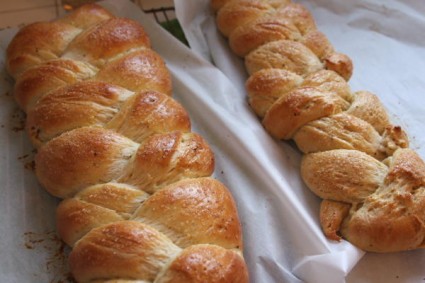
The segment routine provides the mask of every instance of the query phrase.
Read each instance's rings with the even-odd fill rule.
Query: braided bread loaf
[[[286,140],[293,139],[300,150],[305,154],[301,166],[301,175],[308,187],[323,200],[320,211],[320,222],[325,235],[332,240],[340,240],[341,236],[366,251],[388,252],[412,249],[425,246],[425,164],[415,152],[409,148],[407,134],[399,127],[391,124],[386,111],[377,96],[365,91],[352,93],[346,81],[350,78],[352,71],[352,61],[345,55],[336,52],[325,36],[317,30],[313,17],[302,5],[292,3],[288,0],[212,0],[211,4],[216,14],[217,25],[222,34],[229,38],[230,47],[237,55],[244,57],[246,68],[250,76],[246,82],[249,104],[262,121],[263,126],[273,137]]]
[[[14,94],[19,105],[27,114],[26,126],[32,142],[37,149],[36,161],[36,174],[41,184],[53,195],[63,199],[57,210],[57,226],[60,236],[72,249],[69,261],[71,271],[77,282],[248,282],[248,275],[246,265],[242,256],[242,239],[240,223],[233,198],[225,186],[211,177],[214,169],[214,156],[208,145],[200,135],[192,132],[188,114],[180,104],[171,98],[171,82],[170,75],[161,57],[150,48],[149,38],[139,24],[129,19],[117,18],[101,7],[93,4],[84,6],[56,21],[31,24],[20,30],[9,45],[7,52],[7,69],[16,81]]]

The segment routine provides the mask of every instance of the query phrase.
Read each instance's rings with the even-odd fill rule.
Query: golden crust
[[[267,13],[274,11],[273,7],[265,1],[251,0],[243,0],[239,1],[231,1],[220,9],[217,15],[217,25],[219,29],[223,35],[228,36],[237,28],[249,22],[258,18]]]
[[[85,187],[99,183],[105,183],[113,180],[117,178],[128,164],[128,160],[135,154],[139,145],[124,137],[112,131],[105,130],[100,128],[80,128],[67,132],[47,143],[39,149],[35,159],[36,165],[36,173],[40,182],[50,194],[63,198],[70,197]]]
[[[172,99],[171,77],[163,59],[150,48],[150,40],[138,23],[132,20],[116,18],[98,5],[90,4],[81,7],[54,22],[33,24],[20,31],[7,49],[7,68],[17,82],[15,90],[16,100],[27,115],[26,127],[34,145],[38,147],[35,160],[37,177],[46,190],[55,196],[66,199],[59,204],[56,214],[58,232],[62,239],[73,248],[69,259],[71,271],[77,282],[153,282],[180,255],[173,268],[182,269],[184,265],[193,270],[186,275],[205,281],[227,278],[248,281],[245,263],[241,255],[242,243],[241,228],[234,201],[224,185],[210,178],[214,168],[214,155],[207,143],[200,135],[191,132],[191,123],[187,112],[178,102]],[[201,244],[207,244],[212,252],[205,254],[198,248],[182,253],[181,247]],[[204,257],[208,261],[192,262],[186,258],[187,253]],[[207,273],[202,267],[212,268]]]
[[[276,41],[270,42],[261,46],[250,53],[245,58],[245,63],[248,73],[251,75],[258,71],[268,68],[279,68],[288,70],[302,76],[307,75],[322,69],[323,65],[311,50],[306,47],[301,43],[287,40]]]
[[[227,189],[219,182],[210,178],[197,178],[184,180],[170,185],[159,191],[147,200],[143,204],[134,215],[134,219],[151,225],[172,239],[174,243],[183,248],[196,244],[204,243],[217,245],[229,249],[242,249],[241,229],[236,212],[236,206]]]
[[[280,98],[302,83],[302,78],[294,73],[281,69],[270,68],[261,70],[252,75],[246,82],[246,88],[248,92],[249,103],[259,117],[263,118],[272,105]]]
[[[250,105],[259,117],[263,118],[267,112],[281,97],[285,96],[292,91],[298,88],[313,88],[317,91],[335,93],[347,102],[351,102],[353,98],[349,87],[345,80],[333,71],[325,70],[321,70],[310,74],[304,78],[294,73],[283,69],[270,68],[266,69],[263,69],[250,76],[246,83],[246,88],[248,92],[248,97]]]
[[[176,256],[181,251],[169,239],[162,234],[146,225],[133,221],[120,221],[108,225],[93,229],[79,241],[76,244],[70,255],[69,261],[70,267],[75,277],[78,282],[89,282],[94,279],[121,278],[131,278],[153,282],[157,274],[168,261]]]
[[[283,5],[278,8],[276,12],[276,16],[285,18],[291,21],[298,28],[300,32],[304,35],[311,31],[316,29],[316,25],[313,17],[309,11],[303,5],[296,3],[287,3],[287,5]],[[287,2],[286,0],[282,2]]]
[[[213,173],[214,167],[214,156],[208,145],[202,137],[193,133],[170,132],[166,134],[150,136],[139,148],[130,165],[123,171],[123,175],[118,180],[122,182],[134,185],[147,192],[152,193],[164,186],[180,180],[184,178],[196,178],[209,176]]]
[[[381,150],[381,137],[370,124],[354,116],[349,115],[344,112],[312,121],[301,128],[293,137],[299,149],[305,153],[310,153],[330,150],[335,149],[355,149],[366,153],[376,158],[381,160],[387,157]]]
[[[229,38],[229,44],[234,53],[242,57],[246,56],[250,52],[260,46],[272,41],[283,40],[287,39],[288,40],[296,41],[300,39],[301,35],[296,27],[288,20],[277,18],[272,15],[270,16],[265,16],[241,26],[235,29],[231,34]]]
[[[97,205],[79,200],[75,198],[70,198],[61,202],[58,207],[56,213],[56,224],[58,233],[63,241],[71,247],[86,234],[94,228],[117,221],[124,220],[122,216],[118,214],[114,211]]]
[[[95,70],[82,62],[57,59],[59,60],[52,60],[29,69],[24,72],[17,78],[14,93],[15,98],[21,108],[26,111],[34,107],[37,101],[47,94],[62,87],[90,78],[95,74]]]
[[[141,146],[134,142],[115,132],[99,128],[89,128],[85,127],[73,130],[65,133],[42,146],[36,156],[36,173],[41,183],[51,194],[61,197],[70,197],[85,187],[99,183],[106,183],[114,180],[136,186],[148,192],[152,192],[166,185],[184,178],[192,178],[208,176],[212,174],[214,167],[214,156],[206,142],[198,135],[191,133],[172,132],[165,134],[151,136]]]
[[[400,148],[408,148],[409,146],[409,142],[407,134],[404,131],[400,126],[387,126],[382,136],[381,147],[387,156],[391,156],[394,155],[395,151]]]
[[[360,151],[354,150],[337,149],[328,151],[304,155],[301,166],[301,174],[304,181],[311,190],[321,198],[349,203],[355,203],[364,201],[364,199],[375,191],[382,183],[388,171],[387,166],[370,156]]]
[[[318,119],[324,117],[339,113],[348,107],[348,103],[339,96],[332,92],[320,92],[313,88],[298,88],[276,101],[266,114],[262,122],[264,126],[270,134],[279,139],[291,139],[297,130],[307,123]]]
[[[45,22],[40,22],[31,24],[20,30],[10,43],[6,51],[6,63],[7,71],[14,77],[16,77],[24,71],[30,68],[40,64],[47,60],[58,59],[68,45],[81,31],[81,30],[67,24],[58,22],[53,22],[49,23]]]
[[[327,238],[337,241],[342,240],[339,234],[339,230],[342,222],[348,214],[350,209],[350,204],[334,201],[324,199],[321,203],[320,210],[320,223],[324,233]]]
[[[130,219],[130,217],[141,203],[150,196],[146,193],[126,184],[110,183],[91,186],[78,193],[74,198],[67,199],[61,202],[58,207],[56,213],[56,221],[58,232],[63,241],[69,245],[72,246],[86,234],[94,228],[102,226],[113,222]]]
[[[230,47],[237,54],[254,63],[248,62],[247,69],[251,76],[257,69],[251,64],[262,64],[263,59],[268,67],[279,67],[293,71],[301,75],[306,75],[305,71],[300,74],[300,70],[294,70],[287,64],[292,60],[301,65],[305,63],[306,53],[314,54],[317,60],[321,63],[320,67],[316,67],[315,71],[325,68],[334,71],[347,80],[351,77],[353,66],[351,59],[344,54],[335,51],[333,47],[324,34],[318,31],[311,13],[302,5],[285,1],[274,1],[235,0],[231,1],[211,1],[212,8],[217,11],[217,27],[224,36],[229,38]],[[258,58],[254,60],[248,55],[266,44],[287,39],[304,47],[296,47],[303,50],[289,56],[289,60],[272,54]],[[270,60],[275,63],[268,62],[269,57],[277,57]],[[278,60],[284,65],[279,66]],[[291,47],[285,46],[284,50]]]
[[[112,18],[93,26],[79,34],[76,38],[69,43],[64,53],[63,57],[69,59],[84,61],[86,61],[98,67],[104,66],[106,62],[118,54],[125,52],[134,48],[146,47],[150,47],[150,40],[142,27],[136,22],[130,19]]]
[[[391,124],[385,108],[375,95],[365,91],[352,93],[347,83],[353,73],[353,63],[347,55],[336,51],[325,35],[318,30],[311,14],[304,6],[286,1],[281,2],[232,0],[228,2],[212,0],[213,6],[217,11],[217,26],[224,36],[229,38],[230,46],[236,55],[244,57],[246,68],[250,76],[246,83],[249,104],[260,118],[265,129],[276,139],[294,139],[299,149],[306,154],[303,158],[301,166],[301,175],[308,187],[323,200],[320,213],[320,220],[323,231],[329,239],[340,240],[341,236],[366,251],[385,252],[408,250],[425,246],[425,188],[424,184],[425,168],[421,159],[410,149],[407,135],[400,127]],[[262,11],[250,7],[251,3],[270,5]],[[230,22],[233,15],[237,19],[236,24]]]
[[[346,55],[342,53],[339,53],[335,52],[324,58],[324,61],[326,69],[335,71],[337,73],[341,76],[346,80],[348,81],[351,77],[353,70],[353,64],[350,58]]]
[[[346,81],[343,78],[333,71],[327,70],[321,70],[306,76],[301,86],[306,87],[313,87],[318,90],[324,92],[333,92],[340,96],[343,99],[351,103],[353,98],[350,88]]]
[[[425,164],[412,149],[398,149],[388,161],[389,168],[372,158],[358,151],[336,150],[308,155],[303,158],[302,169],[303,179],[314,192],[326,200],[321,211],[321,221],[323,229],[330,238],[335,239],[338,231],[346,239],[360,248],[368,251],[381,252],[392,252],[413,249],[423,246],[425,238],[425,214],[423,213],[425,204]],[[347,205],[351,204],[350,212],[346,213]],[[346,204],[338,203],[333,201],[340,201]]]
[[[76,196],[76,198],[82,201],[94,204],[114,211],[126,218],[129,218],[135,211],[149,196],[146,192],[139,190],[135,187],[121,183],[107,183],[105,184],[100,184],[89,187],[79,192]]]
[[[76,9],[71,13],[66,14],[63,18],[58,19],[57,22],[62,22],[76,27],[82,29],[86,29],[96,24],[114,17],[110,12],[98,5],[94,4],[86,4]]]
[[[94,79],[97,80],[117,85],[133,91],[154,90],[171,96],[172,91],[171,78],[163,60],[157,53],[150,49],[146,48],[141,49],[122,56],[110,62],[98,72]]]
[[[412,186],[411,189],[416,189],[425,186],[425,164],[423,160],[419,157],[417,153],[410,149],[405,149],[401,150],[397,150],[390,161],[390,168],[388,176],[385,182],[393,182],[399,179],[407,182]]]
[[[107,127],[137,142],[141,142],[150,135],[175,131],[190,132],[190,122],[188,114],[180,104],[168,96],[152,90],[138,93],[134,93],[112,84],[95,81],[86,81],[65,87],[52,92],[38,100],[37,104],[27,112],[27,121],[26,126],[33,144],[38,147],[64,132],[87,126]]]
[[[386,110],[382,104],[377,96],[369,92],[365,91],[362,91],[354,93],[354,98],[352,103],[347,111],[348,114],[355,116],[369,123],[376,129],[378,133],[382,134],[386,127],[390,126],[389,118]]]
[[[220,247],[209,245],[194,245],[184,250],[168,267],[159,277],[156,282],[161,283],[202,283],[206,282],[217,283],[239,283],[248,282],[248,273],[245,265],[240,255],[230,250],[226,250]]]
[[[137,142],[143,142],[145,139],[154,134],[161,134],[174,131],[186,132],[190,132],[191,128],[191,124],[188,113],[177,101],[166,95],[155,91],[145,91],[137,93],[123,104],[120,110],[106,126],[107,128],[116,130],[119,133]]]
[[[117,108],[131,93],[117,86],[98,82],[86,81],[80,83],[76,83],[66,87],[60,88],[39,99],[37,104],[33,108],[27,112],[27,128],[33,144],[39,146],[64,132],[87,126],[102,126],[107,124],[116,114]]]
[[[348,222],[343,224],[341,232],[344,237],[358,247],[364,250],[375,252],[395,252],[414,249],[420,247],[424,243],[425,230],[423,220],[414,215],[410,215],[406,213],[395,203],[385,203],[378,200],[373,202],[365,207],[358,210],[354,216],[352,216]],[[373,209],[376,204],[379,208]]]
[[[316,29],[310,29],[301,39],[300,37],[300,42],[310,49],[320,60],[324,60],[325,58],[333,53],[334,53],[334,49],[332,45],[327,38],[323,33]]]

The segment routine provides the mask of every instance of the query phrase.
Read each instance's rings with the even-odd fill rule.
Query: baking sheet
[[[424,37],[425,23],[425,7],[420,0],[400,1],[396,0],[384,1],[363,0],[349,1],[323,0],[301,0],[296,2],[306,5],[313,14],[320,30],[325,33],[338,51],[349,54],[354,63],[354,74],[350,81],[350,85],[353,91],[368,90],[378,95],[388,110],[393,122],[402,126],[409,135],[412,148],[418,151],[422,158],[425,158],[425,133],[423,129],[425,121],[425,45]],[[280,208],[276,202],[270,208],[266,217],[276,222],[266,232],[276,235],[267,247],[271,250],[280,249],[280,254],[256,254],[253,281],[258,282],[292,282],[290,277],[279,277],[279,271],[283,270],[306,282],[422,282],[425,278],[425,251],[421,250],[387,254],[368,253],[362,257],[363,252],[344,242],[338,244],[324,240],[318,227],[318,199],[314,198],[300,181],[298,173],[298,159],[300,154],[288,143],[275,141],[256,146],[254,156],[265,158],[272,168],[261,170],[261,174],[272,175],[274,181],[280,180],[274,174],[280,174],[283,182],[272,184],[268,183],[264,190],[273,191],[279,198]],[[249,127],[254,128],[260,123],[248,113],[244,84],[247,76],[241,59],[232,54],[225,39],[217,32],[212,12],[209,8],[209,0],[175,0],[176,12],[192,49],[205,59],[214,63],[228,79],[234,87],[232,91],[223,94],[224,106],[230,114],[234,114]],[[277,159],[272,156],[276,147],[293,162],[285,162],[279,159],[279,152],[275,152]],[[255,133],[265,139],[263,130],[255,129]],[[270,281],[263,278],[275,278]],[[266,265],[264,258],[269,260]],[[256,270],[262,270],[261,274]]]

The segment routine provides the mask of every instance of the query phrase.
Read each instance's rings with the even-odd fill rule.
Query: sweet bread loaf
[[[424,194],[425,190],[425,164],[409,146],[407,135],[399,126],[392,125],[385,109],[377,97],[368,91],[352,92],[347,82],[352,73],[352,63],[349,57],[336,51],[324,34],[318,31],[313,18],[307,9],[288,0],[212,0],[211,5],[216,14],[217,27],[229,41],[230,48],[239,56],[243,57],[249,76],[246,82],[249,104],[261,120],[264,127],[274,138],[286,140],[293,139],[304,155],[301,166],[301,175],[308,187],[316,194],[323,199],[320,212],[320,223],[325,234],[329,239],[338,240],[342,237],[366,251],[387,252],[415,249],[424,246],[425,236]]]
[[[16,81],[14,92],[17,103],[27,115],[26,128],[33,144],[38,149],[35,161],[38,180],[49,193],[64,200],[59,204],[56,215],[58,232],[65,243],[72,247],[69,260],[71,272],[78,282],[248,282],[248,272],[242,253],[242,238],[241,227],[235,203],[228,189],[221,183],[211,177],[214,170],[214,155],[207,143],[200,135],[192,132],[189,116],[183,106],[173,99],[170,75],[162,58],[150,48],[149,37],[138,23],[129,19],[117,18],[100,6],[94,4],[83,6],[62,18],[51,22],[35,23],[22,28],[11,42],[7,50],[7,69]]]

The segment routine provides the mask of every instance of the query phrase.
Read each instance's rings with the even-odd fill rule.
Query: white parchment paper
[[[299,153],[287,143],[267,140],[264,132],[257,128],[258,121],[249,114],[244,86],[247,76],[241,59],[232,54],[225,39],[217,31],[212,12],[209,7],[209,0],[175,0],[177,16],[183,27],[192,49],[205,59],[214,63],[235,87],[227,93],[221,93],[224,106],[231,115],[237,113],[238,119],[253,130],[257,138],[261,137],[262,142],[252,148],[257,163],[261,158],[270,166],[261,168],[261,174],[266,175],[261,190],[275,201],[271,203],[265,216],[274,223],[266,229],[274,240],[258,238],[252,243],[267,242],[265,251],[250,251],[255,257],[250,259],[253,282],[289,282],[296,281],[294,277],[307,282],[423,282],[425,278],[425,250],[386,254],[364,253],[345,242],[337,243],[324,240],[318,225],[318,199],[312,196],[299,179],[298,168]],[[354,74],[349,83],[353,91],[368,90],[378,95],[386,106],[394,123],[400,125],[408,132],[412,147],[425,159],[425,133],[423,129],[425,118],[425,7],[421,0],[399,1],[395,0],[385,1],[362,0],[350,1],[324,0],[301,0],[296,2],[306,5],[313,14],[320,30],[325,33],[338,51],[348,54],[354,62]],[[222,80],[222,86],[229,83]],[[282,154],[289,159],[281,159]]]

